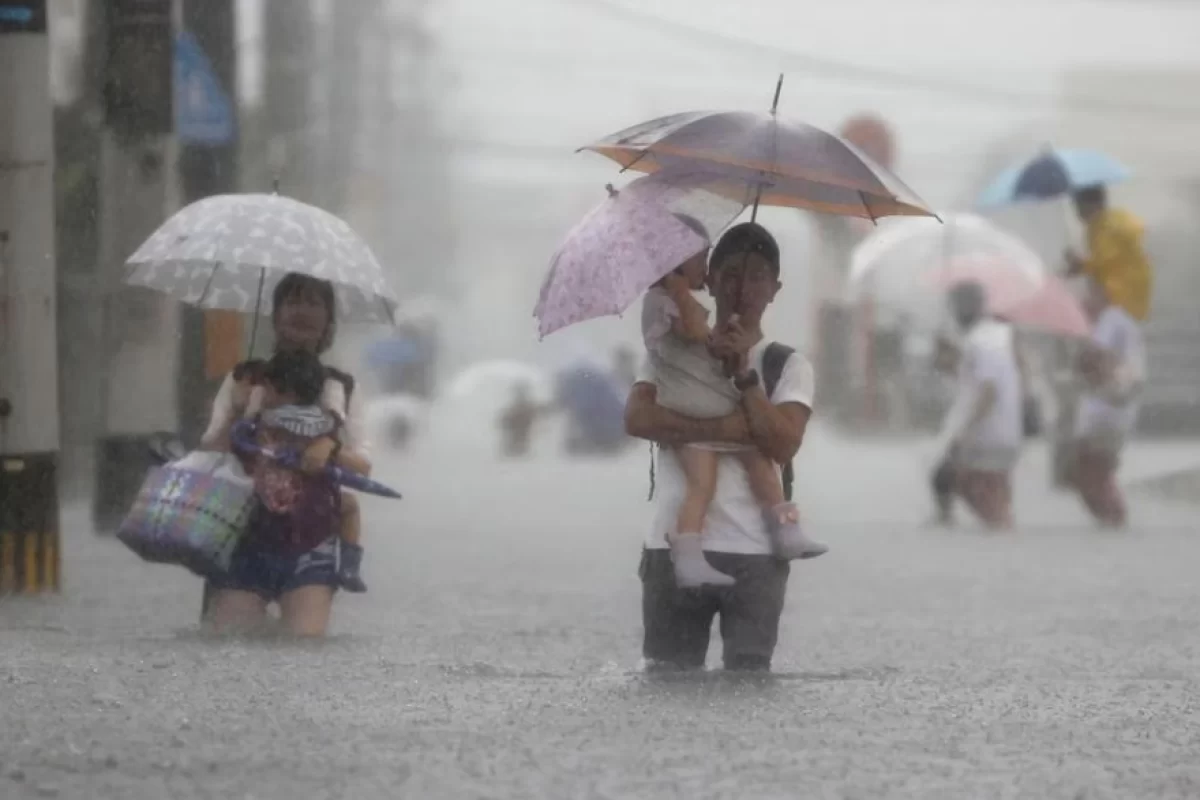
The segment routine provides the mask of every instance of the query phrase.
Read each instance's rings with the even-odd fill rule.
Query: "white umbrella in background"
[[[477,362],[460,371],[446,383],[443,391],[435,398],[429,419],[430,441],[437,441],[440,448],[451,447],[467,452],[495,452],[499,434],[498,424],[502,414],[512,403],[521,388],[525,388],[531,401],[540,406],[549,406],[556,400],[555,385],[551,373],[530,363],[513,359],[497,359]]]
[[[1027,280],[1035,290],[1046,276],[1045,264],[1037,253],[1022,241],[981,217],[967,212],[946,215],[943,224],[934,219],[913,218],[884,223],[852,251],[847,291],[852,301],[861,302],[868,299],[880,308],[906,314],[928,326],[939,321],[944,303],[938,292],[932,291],[939,273],[958,265],[973,263],[1014,273],[1013,277]]]
[[[435,327],[446,312],[444,303],[433,295],[419,295],[401,303],[396,311],[395,319],[397,326],[408,326],[425,329]]]
[[[553,376],[547,371],[527,362],[505,359],[482,361],[469,366],[457,374],[447,385],[445,398],[456,402],[475,401],[489,404],[507,402],[520,386],[526,386],[533,401],[539,403],[548,403],[554,400],[554,387]]]

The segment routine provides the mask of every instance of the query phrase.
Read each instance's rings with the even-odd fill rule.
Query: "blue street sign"
[[[23,0],[19,2],[0,2],[0,33],[45,33],[47,13],[46,6],[46,0]]]
[[[229,95],[222,87],[205,52],[192,34],[184,30],[175,38],[174,55],[174,104],[176,133],[182,143],[206,146],[221,146],[231,142],[235,134],[234,111]]]

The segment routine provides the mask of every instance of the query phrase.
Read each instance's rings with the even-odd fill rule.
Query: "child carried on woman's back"
[[[340,543],[339,584],[349,592],[366,592],[360,573],[362,556],[359,506],[353,495],[341,489],[322,472],[328,463],[365,475],[367,468],[354,454],[342,452],[340,440],[344,421],[339,414],[320,405],[328,372],[315,355],[304,351],[280,351],[267,362],[261,375],[262,407],[252,419],[258,446],[276,456],[254,458],[252,472],[258,497],[268,517],[293,530],[289,535],[303,539],[311,547],[328,537],[331,526],[337,524]]]
[[[651,288],[644,299],[642,322],[643,339],[656,376],[657,402],[664,407],[695,418],[715,418],[734,412],[740,397],[723,366],[707,349],[711,333],[707,311],[692,293],[704,287],[707,273],[706,252],[701,251]],[[701,532],[717,487],[718,463],[723,454],[738,458],[746,470],[750,487],[763,512],[777,557],[788,559],[816,557],[828,551],[825,545],[811,541],[800,529],[797,507],[786,501],[777,465],[755,448],[717,443],[696,443],[675,448],[687,482],[686,494],[678,515],[674,535],[668,537],[677,586],[732,585],[736,579],[711,567],[704,556]],[[689,218],[676,216],[699,233],[704,230]]]

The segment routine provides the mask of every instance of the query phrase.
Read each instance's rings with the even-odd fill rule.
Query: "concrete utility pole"
[[[208,125],[209,130],[188,131],[191,122],[204,122],[204,105],[216,102],[217,98],[202,96],[206,93],[199,87],[200,120],[183,120],[185,129],[175,131],[180,138],[179,171],[182,206],[212,195],[239,191],[236,85],[237,47],[234,0],[183,0],[181,28],[193,37],[211,66],[211,76],[224,98],[231,124]],[[243,316],[235,312],[205,311],[184,306],[181,310],[180,370],[178,383],[180,435],[189,446],[198,441],[206,423],[212,399],[224,375],[243,356]],[[210,120],[227,115],[224,109],[207,115]],[[176,87],[176,91],[188,92],[191,87]]]
[[[360,0],[354,3],[341,3],[334,6],[329,24],[330,48],[325,89],[328,124],[322,163],[325,168],[321,182],[322,190],[318,202],[323,208],[340,215],[345,214],[352,179],[361,166],[362,138],[364,112],[361,89],[364,82],[364,42],[371,27],[379,23],[378,0]]]
[[[175,144],[173,140],[173,48],[178,6],[174,0],[108,0],[101,4],[105,13],[104,102],[105,121],[101,143],[98,284],[102,292],[95,300],[104,304],[103,352],[108,382],[100,400],[104,408],[102,430],[96,442],[92,517],[97,532],[112,532],[126,513],[150,465],[148,439],[154,432],[178,430],[177,372],[179,359],[179,310],[177,301],[152,291],[123,285],[124,262],[178,204],[175,195]]]
[[[309,0],[265,0],[264,32],[266,53],[264,110],[270,168],[279,178],[279,192],[304,202],[314,202],[316,198],[317,160],[313,145],[316,135],[312,117],[312,86],[315,46],[313,9]],[[266,192],[271,187],[259,187]]]
[[[410,0],[388,4],[371,3],[378,21],[372,35],[363,40],[368,59],[366,82],[375,90],[369,106],[374,122],[367,165],[381,182],[368,237],[402,297],[420,294],[445,295],[451,293],[453,277],[444,266],[453,262],[455,234],[453,229],[449,144],[436,122],[441,79],[438,69],[436,44],[426,27],[425,17],[430,7],[428,0]]]
[[[0,5],[0,167],[0,595],[15,592],[32,593],[59,588],[59,562],[57,471],[59,454],[56,292],[53,180],[54,173],[53,126],[46,0],[28,0]]]

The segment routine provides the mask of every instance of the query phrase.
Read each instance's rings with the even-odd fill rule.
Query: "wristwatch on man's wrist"
[[[744,392],[760,384],[760,377],[757,370],[752,369],[742,374],[734,377],[734,386],[739,392]]]

